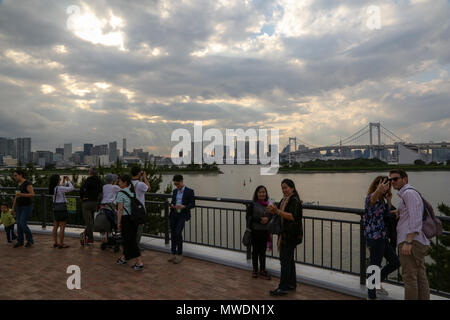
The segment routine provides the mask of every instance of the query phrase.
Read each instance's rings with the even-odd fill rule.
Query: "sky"
[[[128,139],[128,149],[141,148],[155,154],[170,155],[172,131],[179,128],[193,129],[193,121],[202,121],[204,128],[230,129],[271,128],[280,130],[280,144],[285,145],[291,136],[314,146],[329,145],[356,132],[370,122],[378,122],[408,142],[450,141],[450,0],[399,0],[395,1],[335,0],[160,0],[32,1],[2,0],[0,4],[0,137],[32,137],[34,150],[51,150],[66,143],[74,143],[73,151],[81,150],[83,143],[101,144],[116,140],[120,149],[123,137]]]

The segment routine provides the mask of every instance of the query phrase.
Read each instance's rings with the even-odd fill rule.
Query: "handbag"
[[[53,198],[53,210],[56,212],[63,212],[67,211],[67,206],[66,202],[58,203],[55,202],[56,198],[57,191],[58,189],[56,188]]]
[[[281,219],[279,215],[274,215],[269,222],[268,221],[267,228],[269,233],[279,235],[281,232]]]
[[[243,236],[242,242],[244,246],[248,247],[251,243],[251,230],[247,228]]]

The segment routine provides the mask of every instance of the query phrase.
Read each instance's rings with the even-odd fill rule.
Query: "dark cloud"
[[[360,128],[359,120],[380,121],[397,133],[415,139],[430,138],[450,141],[449,130],[437,124],[427,132],[423,129],[425,123],[440,123],[449,117],[448,74],[415,85],[432,86],[429,90],[414,92],[405,84],[414,76],[431,70],[438,76],[450,64],[450,6],[447,1],[440,0],[414,5],[406,1],[380,1],[379,5],[393,12],[382,12],[387,21],[395,20],[376,31],[365,29],[366,9],[374,1],[331,1],[319,0],[302,9],[310,12],[306,29],[315,27],[315,19],[327,18],[321,27],[327,32],[314,30],[298,36],[284,36],[277,33],[277,25],[285,13],[284,1],[252,0],[248,6],[230,1],[218,9],[219,2],[203,0],[179,1],[137,1],[101,0],[86,4],[98,18],[109,19],[110,12],[122,18],[125,50],[85,41],[67,29],[67,8],[71,5],[83,6],[82,1],[4,1],[0,8],[0,136],[33,136],[33,149],[48,149],[69,141],[80,146],[83,142],[105,143],[127,137],[131,146],[157,146],[160,153],[169,153],[171,130],[182,127],[189,129],[193,126],[182,121],[213,120],[218,129],[251,127],[256,123],[266,126],[289,126],[288,133],[315,144],[334,143],[330,139],[348,136]],[[213,49],[219,43],[223,49],[200,57],[191,54]],[[336,18],[336,12],[343,7],[349,12],[343,21]],[[24,54],[27,61],[19,63],[13,59],[14,54]],[[54,47],[63,45],[68,52],[58,54]],[[271,30],[271,37],[262,38],[261,30]],[[110,86],[105,89],[95,86],[98,81]],[[106,33],[116,30],[110,26],[103,29]],[[122,88],[130,91],[132,96],[127,98]],[[274,122],[274,115],[279,116],[281,122]],[[156,48],[159,54],[151,55]]]

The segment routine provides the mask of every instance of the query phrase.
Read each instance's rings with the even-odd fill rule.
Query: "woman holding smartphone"
[[[268,233],[267,228],[267,224],[269,221],[271,216],[267,208],[269,201],[268,195],[266,187],[261,185],[257,187],[254,193],[252,202],[249,209],[247,219],[247,225],[251,232],[252,259],[253,267],[253,278],[258,278],[258,276],[269,281],[271,277],[266,270],[266,256]],[[258,261],[259,263],[259,269],[258,266]]]
[[[389,217],[393,214],[397,215],[398,211],[395,210],[391,211],[392,207],[391,202],[392,198],[391,185],[388,177],[383,176],[379,176],[374,179],[369,188],[365,201],[365,213],[363,217],[364,232],[370,253],[370,265],[376,265],[380,267],[384,256],[388,264],[381,269],[381,281],[384,281],[388,275],[400,267],[400,262],[394,248],[389,244],[385,222],[385,218]],[[389,295],[385,289],[382,288],[378,289],[368,289],[368,299],[376,299],[376,294]]]
[[[68,177],[64,175],[63,184],[64,185],[60,185],[61,179],[59,175],[55,174],[50,177],[49,192],[50,195],[53,195],[53,206],[54,220],[53,235],[54,243],[53,248],[60,248],[58,249],[68,248],[68,245],[64,244],[64,237],[65,227],[68,219],[67,202],[65,195],[65,193],[70,192],[74,190],[74,188]],[[60,242],[58,245],[58,238],[57,236],[58,228],[60,228],[60,232],[59,237]]]
[[[284,196],[278,205],[269,205],[268,208],[272,214],[278,214],[281,218],[281,232],[278,238],[278,247],[280,254],[281,273],[279,286],[275,290],[271,290],[270,294],[274,296],[279,296],[286,295],[291,290],[295,290],[297,285],[296,276],[296,269],[294,255],[297,245],[301,243],[303,237],[302,214],[302,202],[293,181],[289,179],[284,179],[281,184],[282,191]]]

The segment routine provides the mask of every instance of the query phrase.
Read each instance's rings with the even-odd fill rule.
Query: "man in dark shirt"
[[[80,200],[81,198],[83,216],[86,226],[85,230],[82,235],[81,244],[93,245],[94,241],[93,233],[94,227],[94,211],[96,213],[99,202],[102,197],[102,190],[103,184],[97,174],[97,170],[95,168],[91,168],[89,172],[89,176],[82,186],[80,190]]]
[[[32,184],[26,180],[25,172],[21,169],[18,169],[14,171],[13,179],[18,183],[18,187],[16,191],[16,194],[12,208],[12,213],[16,212],[16,216],[18,235],[17,243],[13,246],[16,248],[23,246],[24,240],[24,233],[27,241],[25,247],[31,247],[34,243],[33,237],[31,231],[27,225],[27,221],[33,210],[32,200],[31,200],[34,195],[34,190]]]
[[[172,254],[168,260],[169,262],[173,262],[174,264],[178,264],[182,262],[182,247],[183,243],[182,232],[186,221],[189,221],[191,216],[190,210],[195,207],[195,197],[194,190],[187,187],[184,184],[182,175],[174,175],[173,182],[176,188],[173,192],[169,219],[170,219],[171,237],[172,244],[171,249]]]

